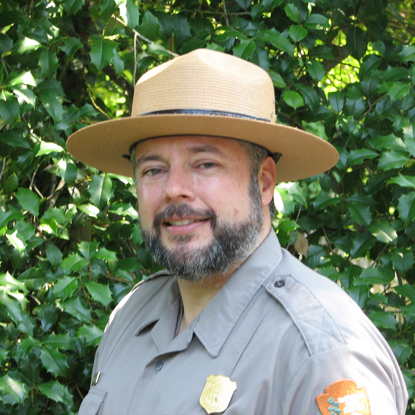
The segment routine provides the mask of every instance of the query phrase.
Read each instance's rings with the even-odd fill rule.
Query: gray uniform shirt
[[[226,415],[349,415],[405,415],[407,393],[400,369],[384,338],[351,298],[333,282],[309,269],[280,246],[272,231],[266,239],[233,275],[198,317],[175,338],[175,330],[181,302],[176,278],[166,274],[157,276],[139,284],[117,307],[112,315],[96,354],[93,385],[81,406],[80,415],[204,415],[208,412],[200,403],[201,395],[210,402],[208,410],[215,410],[214,403],[223,399]],[[347,394],[344,390],[352,382],[369,399],[370,408],[359,410],[359,392]],[[209,375],[223,376],[224,384],[216,384],[209,390]],[[326,390],[328,394],[321,397],[327,408],[319,409],[316,398]],[[330,390],[337,382],[344,396],[339,398]]]

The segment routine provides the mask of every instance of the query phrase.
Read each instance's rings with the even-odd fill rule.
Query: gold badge
[[[358,388],[355,382],[351,380],[347,380],[343,379],[333,383],[324,389],[325,394],[320,394],[316,399],[317,404],[322,415],[371,415],[368,395],[365,388]]]
[[[219,375],[215,377],[212,373],[208,378],[205,386],[200,397],[200,405],[206,410],[207,414],[218,413],[224,412],[227,408],[234,392],[237,388],[236,382],[232,381],[227,377]]]

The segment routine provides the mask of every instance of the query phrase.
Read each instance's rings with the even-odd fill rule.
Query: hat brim
[[[133,172],[130,161],[122,156],[129,155],[130,148],[134,143],[153,138],[171,136],[194,135],[213,136],[243,140],[255,143],[265,147],[273,152],[280,152],[282,156],[277,164],[277,182],[292,181],[316,175],[328,170],[338,162],[338,153],[330,143],[310,133],[289,126],[262,121],[222,116],[175,114],[164,114],[162,115],[151,115],[111,120],[95,124],[84,128],[74,133],[67,141],[67,149],[76,158],[86,164],[103,171],[133,178]]]

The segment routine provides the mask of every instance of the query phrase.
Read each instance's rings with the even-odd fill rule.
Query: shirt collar
[[[280,245],[275,233],[271,230],[266,238],[224,285],[218,293],[195,320],[186,330],[189,339],[193,331],[210,355],[214,357],[218,356],[222,348],[244,311],[260,288],[265,285],[271,274],[282,259],[282,254]]]
[[[208,352],[213,357],[218,356],[230,334],[250,302],[261,287],[265,285],[282,258],[282,253],[280,245],[275,233],[271,230],[267,237],[234,273],[201,313],[186,329],[183,333],[175,338],[169,349],[177,351],[185,349],[195,334]],[[162,292],[163,298],[159,298],[156,304],[151,300],[146,304],[152,308],[147,307],[142,314],[144,318],[136,333],[137,337],[149,325],[158,323],[152,330],[152,336],[159,350],[164,349],[171,342],[180,304],[180,294],[176,278],[171,276],[166,279],[161,283],[159,288],[163,287]]]

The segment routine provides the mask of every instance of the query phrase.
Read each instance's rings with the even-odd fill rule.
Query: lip
[[[210,218],[172,218],[163,222],[163,228],[167,230],[170,234],[179,235],[188,234],[193,232],[197,229],[208,224],[210,225]]]

